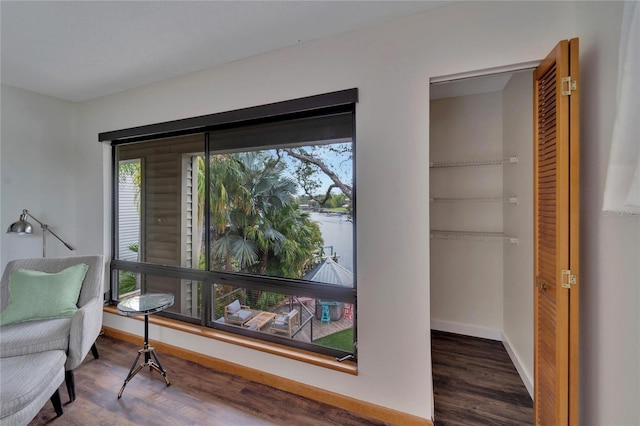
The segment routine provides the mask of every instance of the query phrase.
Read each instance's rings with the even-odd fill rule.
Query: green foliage
[[[286,296],[282,294],[269,292],[258,290],[250,290],[248,295],[247,304],[252,308],[257,310],[268,311],[273,307],[286,298]]]
[[[280,150],[219,154],[207,158],[199,156],[192,166],[197,170],[198,207],[197,226],[194,248],[199,254],[199,267],[204,269],[205,261],[203,256],[205,188],[209,186],[211,213],[211,232],[210,262],[212,269],[296,278],[301,278],[313,265],[314,258],[320,253],[324,244],[319,227],[304,213],[299,210],[298,203],[317,204],[309,195],[297,198],[298,185],[302,186],[307,194],[315,192],[319,187],[319,173],[325,173],[327,165],[320,163],[324,155],[341,156],[343,162],[351,162],[351,143],[333,145],[301,147],[293,149],[302,157],[285,160]],[[142,171],[140,161],[122,161],[119,165],[119,182],[132,181],[137,187],[136,202],[138,206]],[[326,207],[339,208],[350,203],[349,197],[340,192],[327,198]],[[205,183],[205,161],[209,161],[210,181]],[[137,254],[139,247],[135,244],[128,248]],[[295,181],[287,171],[287,167],[293,167],[292,172]],[[131,277],[124,277],[127,282],[131,282]],[[307,157],[314,161],[304,161]]]
[[[140,161],[123,161],[119,163],[118,180],[121,185],[127,182],[127,178],[130,178],[135,187],[134,202],[137,207],[138,213],[140,213],[140,205],[141,171],[141,165]]]
[[[123,161],[119,163],[119,172],[118,177],[119,183],[126,183],[127,177],[131,177],[134,184],[139,187],[141,180],[141,169],[139,161]]]
[[[119,285],[118,289],[120,295],[124,294],[129,293],[137,289],[137,281],[135,273],[128,271],[119,271]]]
[[[295,181],[285,175],[286,164],[264,152],[244,152],[246,153],[216,155],[211,158],[211,179],[212,233],[211,260],[214,269],[246,272],[296,278],[302,277],[323,244],[319,227],[300,211],[294,197],[296,189]]]
[[[292,278],[300,278],[313,267],[313,263],[316,256],[322,249],[324,241],[318,224],[310,219],[309,214],[300,211],[297,205],[291,205],[279,210],[271,212],[271,220],[277,230],[287,237],[275,243],[269,250],[267,258],[267,266],[268,274]]]
[[[347,203],[347,199],[345,195],[341,193],[339,194],[332,194],[328,200],[327,200],[323,206],[323,207],[330,208],[340,208]]]

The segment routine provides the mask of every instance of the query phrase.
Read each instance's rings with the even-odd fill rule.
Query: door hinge
[[[572,286],[577,285],[577,280],[576,275],[572,274],[570,270],[562,270],[562,288],[571,289]]]
[[[569,77],[564,77],[561,79],[562,85],[562,95],[565,96],[570,96],[572,92],[573,91],[577,90],[577,81],[572,79],[571,76],[567,76]]]

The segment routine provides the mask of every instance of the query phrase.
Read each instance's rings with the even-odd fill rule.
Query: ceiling
[[[83,101],[114,93],[319,38],[342,33],[448,4],[453,1],[125,1],[1,1],[0,2],[1,83],[70,101]]]
[[[434,100],[459,96],[463,96],[477,94],[499,91],[503,90],[513,74],[512,72],[502,72],[494,74],[490,73],[469,78],[456,79],[439,83],[432,83],[430,87],[430,99]]]

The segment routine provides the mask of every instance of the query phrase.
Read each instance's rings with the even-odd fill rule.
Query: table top
[[[329,301],[319,300],[318,299],[318,304],[322,305],[333,306],[338,306],[342,304],[342,302]]]
[[[174,295],[167,293],[147,293],[139,295],[133,296],[123,300],[118,303],[117,308],[118,313],[122,315],[129,316],[147,315],[159,312],[173,305],[174,303]]]
[[[259,328],[261,328],[268,323],[268,322],[276,317],[276,315],[277,314],[264,311],[263,311],[258,314],[245,323],[245,326],[249,326],[255,323],[258,327]]]

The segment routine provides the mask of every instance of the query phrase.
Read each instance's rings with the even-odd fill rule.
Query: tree
[[[257,262],[260,248],[269,244],[269,240],[282,239],[282,235],[273,231],[273,227],[265,218],[265,212],[272,207],[279,207],[289,202],[295,189],[295,184],[280,177],[282,165],[277,168],[270,166],[268,156],[253,151],[229,156],[231,162],[236,164],[241,173],[233,176],[233,182],[220,182],[220,175],[212,175],[212,186],[224,186],[224,192],[220,191],[220,203],[212,207],[213,214],[226,222],[216,221],[215,226],[218,234],[211,246],[214,258],[225,258],[225,270],[232,270],[232,266],[229,262],[233,260],[241,271]]]
[[[121,161],[118,166],[118,183],[121,185],[125,184],[129,182],[133,184],[135,189],[134,196],[134,201],[139,215],[140,213],[140,195],[141,173],[141,165],[139,161]],[[119,278],[118,282],[119,295],[125,294],[136,290],[139,286],[137,275],[132,271],[118,270]],[[139,243],[128,245],[129,250],[135,253],[139,253]]]
[[[299,278],[311,267],[314,259],[322,248],[323,242],[319,226],[299,210],[294,196],[297,188],[295,182],[284,173],[287,165],[265,152],[248,152],[215,156],[211,159],[211,187],[212,223],[213,231],[211,249],[213,267],[231,271],[239,271],[265,275]],[[250,290],[252,305],[263,310],[280,300],[283,295],[257,290]],[[232,286],[217,286],[216,298],[234,291]]]
[[[346,204],[346,196],[342,193],[338,193],[340,194],[332,194],[325,204],[326,207],[333,208],[339,208]]]
[[[340,176],[339,168],[344,167],[351,173],[352,149],[352,143],[338,143],[340,144],[319,145],[291,148],[283,148],[278,150],[278,155],[283,152],[295,160],[295,174],[298,182],[307,196],[323,205],[331,198],[331,194],[334,189],[338,188],[351,204],[353,196],[352,184],[344,182]],[[318,195],[318,190],[322,187],[319,174],[324,174],[332,182],[322,194]],[[328,161],[329,157],[334,161]]]
[[[209,163],[210,171],[210,183],[205,182],[204,171],[205,171],[204,158],[201,158],[198,172],[199,180],[199,212],[204,213],[204,192],[207,184],[210,188],[211,225],[213,232],[213,238],[215,242],[220,236],[224,237],[227,226],[231,226],[230,221],[230,211],[233,207],[236,194],[243,192],[241,187],[244,171],[241,163],[232,154],[221,154],[210,157]],[[212,261],[223,259],[223,270],[233,270],[232,257],[231,238],[226,238],[218,242],[218,256],[212,256]]]
[[[267,275],[280,274],[285,277],[300,278],[314,266],[315,259],[322,250],[324,243],[318,223],[312,220],[308,213],[301,212],[297,205],[289,205],[281,209],[274,210],[269,213],[270,219],[275,225],[276,231],[280,232],[287,237],[277,242],[271,247],[267,257]]]
[[[140,161],[120,161],[118,169],[118,180],[119,184],[125,184],[128,180],[134,185],[135,189],[134,198],[134,202],[137,207],[138,213],[140,213],[140,199],[141,177],[141,165]]]

